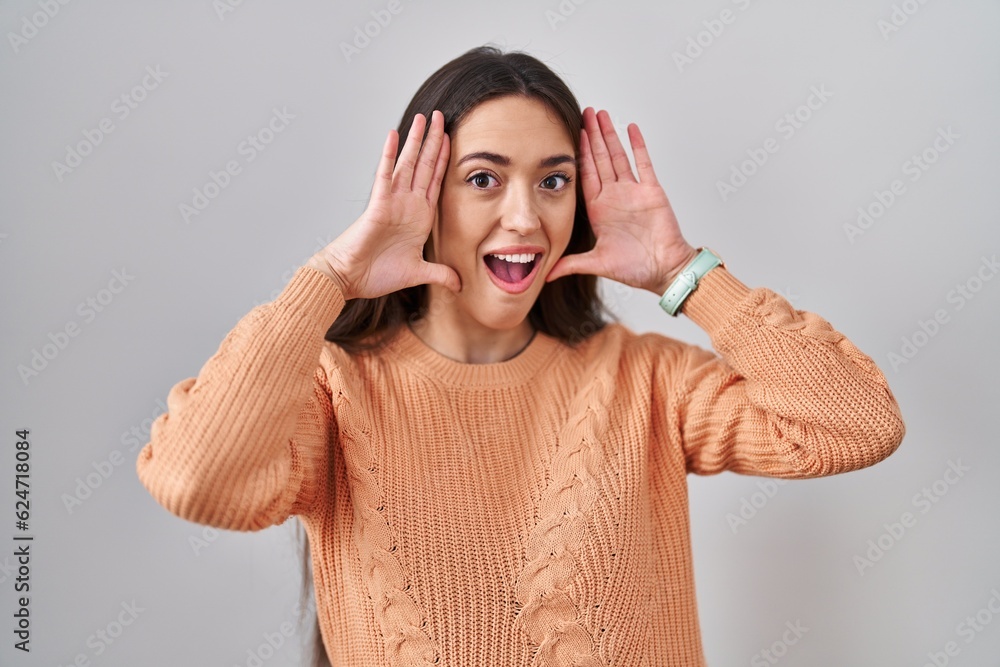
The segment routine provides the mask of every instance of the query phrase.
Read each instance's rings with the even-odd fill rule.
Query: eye
[[[490,179],[496,180],[494,176],[486,172],[477,172],[468,178],[466,182],[470,183],[478,189],[489,189]]]
[[[572,180],[567,174],[559,173],[561,174],[554,174],[546,177],[542,182],[543,189],[557,190],[561,190],[567,186]],[[560,178],[563,182],[560,186],[558,182]]]

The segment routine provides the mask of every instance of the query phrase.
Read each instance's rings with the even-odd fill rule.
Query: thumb
[[[567,275],[578,274],[586,274],[595,273],[592,269],[596,262],[596,252],[592,250],[585,253],[581,253],[565,255],[558,260],[546,277],[545,282],[548,283]]]
[[[423,269],[422,284],[432,283],[441,285],[453,292],[457,293],[461,291],[461,280],[457,272],[449,266],[438,263],[423,261],[422,263]]]

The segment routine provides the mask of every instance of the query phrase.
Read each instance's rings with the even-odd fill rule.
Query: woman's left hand
[[[588,214],[596,239],[595,247],[588,252],[566,255],[560,258],[546,278],[546,283],[568,274],[593,274],[661,295],[684,266],[698,253],[683,237],[667,196],[657,180],[642,135],[634,122],[627,128],[639,176],[637,180],[608,113],[603,110],[596,114],[590,106],[583,112],[584,128],[581,132],[580,163],[580,179]]]

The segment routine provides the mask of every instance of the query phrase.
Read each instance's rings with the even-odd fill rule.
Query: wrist
[[[682,266],[675,278],[665,290],[659,302],[662,309],[672,316],[676,316],[689,296],[696,291],[703,277],[716,267],[725,265],[723,260],[709,248],[701,247],[693,259]]]
[[[699,250],[689,245],[687,251],[682,258],[666,275],[663,281],[656,288],[656,296],[662,296],[685,267],[698,255]]]
[[[347,289],[347,285],[340,273],[334,268],[322,251],[314,255],[307,261],[306,265],[323,273],[333,280],[344,297],[346,302],[352,298],[349,294]]]

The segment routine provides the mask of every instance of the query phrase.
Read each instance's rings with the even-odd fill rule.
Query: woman
[[[176,385],[137,462],[139,478],[160,504],[184,519],[231,530],[258,530],[298,515],[307,530],[323,644],[335,664],[704,665],[691,563],[686,475],[724,471],[795,479],[835,474],[870,466],[894,452],[905,431],[896,401],[876,364],[818,315],[795,310],[773,290],[747,288],[711,252],[688,245],[655,174],[638,126],[628,126],[637,178],[606,112],[584,111],[554,72],[529,55],[479,47],[445,65],[423,84],[385,143],[368,206],[359,219],[296,273],[279,297],[244,316],[199,374]],[[720,355],[655,333],[637,335],[619,323],[602,320],[597,275],[653,292],[669,314],[682,313],[706,330]]]

